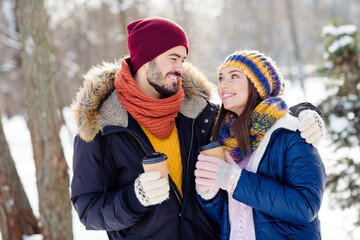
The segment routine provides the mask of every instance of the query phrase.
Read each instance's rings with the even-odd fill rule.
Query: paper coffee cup
[[[161,175],[161,177],[166,178],[168,181],[168,173],[167,160],[167,156],[164,154],[160,152],[154,152],[144,157],[144,158],[142,162],[143,168],[145,172],[157,170],[160,171]]]
[[[225,160],[224,150],[222,145],[218,142],[212,142],[199,148],[199,152],[203,154],[208,155],[214,156],[222,159]]]

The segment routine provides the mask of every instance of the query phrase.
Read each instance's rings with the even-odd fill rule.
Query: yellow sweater
[[[161,139],[155,136],[147,129],[139,123],[142,129],[145,133],[153,146],[156,152],[161,152],[168,156],[167,163],[170,176],[176,185],[182,197],[183,196],[182,189],[182,165],[178,133],[177,129],[175,124],[174,129],[169,138],[165,139]]]

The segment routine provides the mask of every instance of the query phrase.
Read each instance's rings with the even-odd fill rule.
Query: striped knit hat
[[[262,99],[270,97],[275,97],[279,96],[283,93],[285,85],[281,74],[277,68],[274,61],[270,58],[259,52],[254,50],[246,50],[244,51],[238,51],[228,56],[224,62],[219,68],[218,72],[220,73],[224,68],[231,66],[238,68],[245,73],[250,80],[254,85]]]

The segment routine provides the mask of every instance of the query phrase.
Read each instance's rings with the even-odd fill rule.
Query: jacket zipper
[[[143,150],[147,155],[150,154],[145,148],[143,144],[139,138],[134,134],[132,132],[128,131],[130,135],[131,135],[138,141],[141,146]]]
[[[180,198],[176,190],[176,188],[173,183],[172,181],[169,181],[170,186],[172,187],[176,196],[178,201],[179,201],[180,206],[182,206],[182,203]]]
[[[194,127],[196,119],[199,117],[202,112],[200,112],[194,119],[192,123],[192,127],[191,140],[190,147],[188,155],[187,164],[187,174],[186,178],[188,184],[189,181],[189,173],[190,157],[191,153],[193,144],[194,132]]]
[[[186,178],[187,180],[187,184],[189,181],[189,173],[190,157],[192,149],[193,142],[194,132],[194,127],[195,121],[197,117],[193,120],[192,124],[192,128],[191,139],[190,147],[188,155],[187,164],[187,174]]]

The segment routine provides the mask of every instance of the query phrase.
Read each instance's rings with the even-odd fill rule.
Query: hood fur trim
[[[203,98],[206,100],[210,100],[211,96],[212,89],[214,88],[214,85],[208,81],[206,76],[196,68],[196,67],[189,63],[184,63],[184,72],[181,78],[182,78],[182,88],[184,89],[185,95],[189,98],[190,98],[194,96],[198,96]]]
[[[114,81],[116,73],[121,68],[121,62],[117,61],[113,63],[103,62],[102,66],[93,67],[84,75],[84,79],[83,87],[80,88],[71,106],[74,113],[74,117],[78,127],[78,133],[83,140],[88,142],[93,140],[97,133],[106,125],[115,125],[127,127],[128,121],[128,114],[126,110],[118,99],[116,90],[114,86]],[[210,99],[213,86],[199,70],[189,63],[184,64],[185,71],[182,78],[185,97],[180,110],[181,113],[190,118],[196,118],[206,106],[206,101]]]

